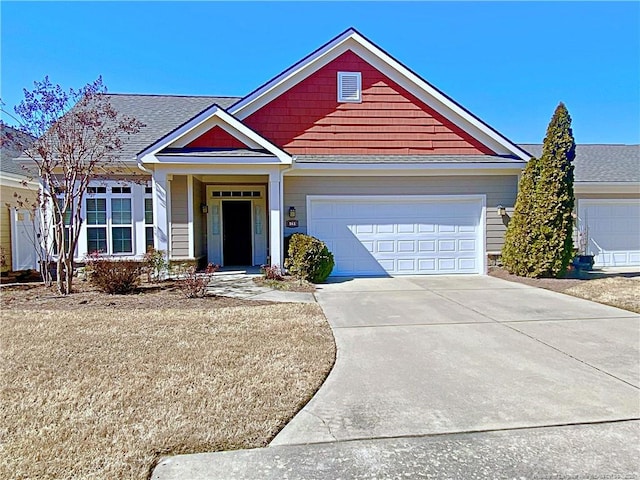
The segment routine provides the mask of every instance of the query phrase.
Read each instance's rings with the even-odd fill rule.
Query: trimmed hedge
[[[297,233],[291,236],[288,249],[288,257],[285,262],[285,266],[289,271],[293,275],[313,283],[319,283],[324,282],[331,273],[335,264],[333,255],[328,249],[325,243],[314,237],[303,234]]]

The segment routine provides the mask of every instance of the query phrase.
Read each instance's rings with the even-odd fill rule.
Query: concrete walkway
[[[289,446],[276,446],[262,449],[175,456],[162,461],[152,475],[152,480],[279,480],[284,479],[319,480],[399,479],[470,480],[503,479],[593,479],[638,479],[638,446],[640,442],[640,425],[637,421],[596,425],[587,425],[437,436],[392,438]]]
[[[615,474],[623,478],[638,478],[639,453],[638,446],[640,410],[640,316],[623,310],[490,277],[460,276],[359,279],[335,279],[315,294],[333,328],[338,350],[336,365],[318,393],[280,433],[268,449],[175,457],[159,464],[152,478],[398,478],[402,477],[459,478],[514,477],[568,475],[585,478]],[[312,475],[313,467],[330,469],[322,475]],[[541,470],[534,470],[542,457],[546,459]]]
[[[253,300],[258,300],[280,302],[289,302],[312,303],[316,302],[314,295],[311,293],[283,291],[257,285],[253,279],[262,276],[253,270],[247,271],[241,271],[231,270],[218,272],[212,275],[211,280],[207,289],[207,294],[212,295],[216,295]]]

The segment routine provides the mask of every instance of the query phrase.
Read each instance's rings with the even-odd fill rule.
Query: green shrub
[[[521,178],[514,214],[507,228],[502,255],[503,264],[509,272],[520,276],[537,277],[558,277],[565,273],[573,255],[573,243],[572,236],[573,228],[572,213],[574,206],[574,192],[573,188],[574,176],[572,163],[575,157],[575,144],[571,127],[571,118],[565,106],[560,102],[549,124],[543,146],[543,151],[540,159],[532,158],[525,169]]]
[[[335,264],[333,255],[328,249],[325,243],[316,238],[306,235],[297,233],[292,235],[289,243],[288,256],[285,265],[291,274],[295,276],[314,283],[320,283],[325,281],[332,271]]]
[[[101,258],[96,255],[92,255],[87,258],[86,265],[86,270],[89,274],[89,278],[92,284],[102,291],[111,294],[126,294],[134,292],[139,286],[143,265],[141,262],[132,260],[122,260],[107,258]]]

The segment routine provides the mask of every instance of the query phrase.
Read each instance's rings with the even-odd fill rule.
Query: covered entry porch
[[[292,166],[291,156],[243,124],[223,109],[214,104],[175,131],[138,154],[138,164],[141,169],[151,174],[154,218],[154,245],[156,249],[166,251],[170,261],[184,261],[219,264],[223,266],[242,265],[282,264],[283,252],[283,172]]]
[[[266,264],[281,265],[283,256],[282,172],[280,166],[244,173],[235,169],[224,169],[218,167],[195,171],[191,168],[155,168],[152,175],[154,212],[154,237],[155,249],[166,251],[170,262],[195,263],[201,265],[211,263],[223,266],[257,266]]]

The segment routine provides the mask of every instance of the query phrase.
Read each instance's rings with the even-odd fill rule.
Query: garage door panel
[[[588,239],[587,253],[595,255],[595,266],[640,266],[640,200],[579,200],[579,215],[581,228],[585,229]]]
[[[333,275],[374,275],[383,273],[400,274],[439,273],[480,273],[481,263],[478,259],[480,255],[482,228],[480,224],[483,202],[478,198],[461,201],[432,200],[423,196],[419,200],[394,197],[366,198],[356,196],[342,199],[316,197],[309,202],[308,232],[326,242],[334,254],[336,265]]]
[[[418,224],[418,232],[421,233],[435,233],[436,231],[436,225],[434,224],[424,224],[420,223],[422,224]]]
[[[377,252],[384,253],[395,252],[395,245],[393,241],[391,240],[384,240],[376,242],[377,248],[374,250]]]
[[[401,234],[412,234],[416,233],[416,226],[413,224],[398,224],[397,227],[397,232]]]
[[[416,248],[415,241],[411,240],[401,240],[397,242],[397,251],[400,253],[416,253]]]
[[[458,247],[458,251],[463,252],[475,252],[477,247],[476,244],[475,240],[471,239],[467,240],[460,240],[459,243]]]
[[[459,258],[459,263],[458,267],[460,271],[464,271],[473,272],[477,270],[477,263],[475,258],[461,258],[460,260]]]
[[[416,268],[416,260],[408,258],[399,258],[397,261],[397,265],[396,269],[398,273],[405,273],[410,274],[415,272]]]
[[[435,240],[423,240],[425,241],[420,241],[418,242],[419,248],[419,252],[423,253],[426,252],[435,252],[436,248],[436,244]]]
[[[441,252],[454,252],[456,249],[456,244],[455,240],[439,240],[438,243],[438,251]]]

